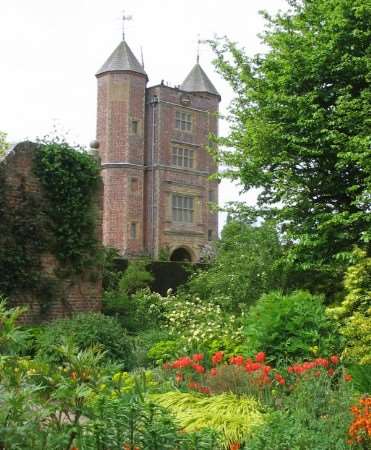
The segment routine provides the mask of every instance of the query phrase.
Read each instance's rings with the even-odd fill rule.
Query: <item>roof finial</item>
[[[130,15],[125,15],[125,11],[123,9],[122,24],[122,37],[124,42],[125,40],[125,21],[128,21],[132,20],[132,16]]]
[[[200,33],[198,33],[197,36],[198,40],[197,38],[197,55],[196,60],[197,64],[199,64],[200,52],[200,44],[201,42],[200,37]]]
[[[200,56],[200,46],[201,44],[205,44],[209,41],[200,39],[200,34],[196,35],[198,36],[197,45],[197,57],[196,61],[198,65],[199,64]]]
[[[140,49],[141,53],[141,61],[143,69],[144,69],[144,64],[143,49],[141,45]]]

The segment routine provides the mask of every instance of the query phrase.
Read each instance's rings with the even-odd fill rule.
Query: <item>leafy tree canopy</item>
[[[236,96],[230,110],[231,133],[220,141],[222,148],[218,155],[220,161],[229,167],[227,175],[239,180],[246,189],[259,188],[258,208],[247,212],[277,219],[287,240],[293,244],[289,254],[291,262],[305,269],[332,269],[348,255],[355,244],[369,251],[370,234],[371,166],[369,126],[370,92],[368,85],[370,73],[370,30],[371,0],[288,0],[290,11],[272,17],[264,13],[268,25],[263,35],[263,42],[268,48],[267,53],[249,57],[233,43],[227,40],[216,40],[212,45],[216,53],[216,68],[234,89]]]
[[[221,240],[218,244],[218,249],[216,259],[209,269],[201,271],[190,280],[185,287],[192,293],[198,295],[202,298],[219,303],[229,309],[234,310],[240,306],[251,305],[264,293],[272,289],[283,288],[286,276],[280,264],[280,259],[284,253],[274,225],[265,223],[260,226],[256,226],[236,221],[230,221],[223,229]]]

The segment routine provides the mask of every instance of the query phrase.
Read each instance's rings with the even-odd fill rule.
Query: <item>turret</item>
[[[122,255],[131,256],[140,255],[143,251],[143,198],[145,96],[146,83],[148,79],[143,67],[138,61],[124,38],[96,74],[98,83],[97,120],[97,139],[99,143],[99,151],[101,159],[104,186],[103,239],[104,245],[116,248]]]
[[[215,96],[220,100],[220,95],[200,65],[197,58],[197,62],[194,66],[181,85],[180,88],[182,90],[194,93],[206,93],[211,94]]]

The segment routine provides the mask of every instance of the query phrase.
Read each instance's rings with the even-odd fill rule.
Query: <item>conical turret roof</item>
[[[185,91],[192,92],[204,92],[212,94],[220,97],[220,95],[204,71],[198,62],[197,62],[181,85],[180,88]]]
[[[107,72],[126,71],[130,71],[138,73],[147,76],[142,65],[138,61],[128,45],[124,39],[120,43],[113,52],[96,74],[96,76],[100,75]]]

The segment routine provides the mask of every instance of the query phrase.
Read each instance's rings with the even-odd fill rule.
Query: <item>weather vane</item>
[[[197,64],[199,64],[200,54],[200,44],[204,44],[207,43],[207,40],[201,40],[200,38],[200,34],[197,34]]]
[[[125,39],[125,21],[129,21],[132,20],[132,16],[130,15],[125,15],[125,11],[123,9],[122,24],[122,36],[124,41]]]

